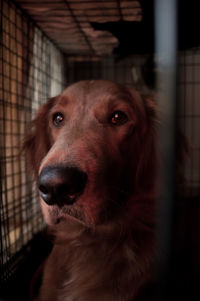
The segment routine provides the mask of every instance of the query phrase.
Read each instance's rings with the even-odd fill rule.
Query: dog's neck
[[[56,225],[53,230],[56,238],[54,248],[48,259],[47,266],[45,270],[43,284],[41,294],[48,294],[45,300],[52,301],[58,300],[51,297],[56,295],[59,288],[61,295],[70,297],[66,300],[80,300],[83,295],[88,301],[99,300],[111,301],[126,300],[132,300],[137,294],[139,290],[149,279],[149,275],[152,274],[153,242],[153,231],[145,225],[141,233],[134,232],[120,221],[112,223],[101,225],[91,228],[85,226],[80,223],[61,221],[60,224]]]

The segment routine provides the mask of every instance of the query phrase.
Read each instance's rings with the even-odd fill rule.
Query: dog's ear
[[[144,124],[141,140],[141,148],[139,156],[139,160],[137,165],[136,176],[136,185],[141,193],[148,194],[152,194],[155,190],[158,162],[158,142],[157,138],[158,120],[158,112],[157,105],[152,96],[148,95],[141,95],[142,103],[144,110],[144,120],[140,121]]]
[[[137,186],[145,192],[148,193],[155,191],[156,187],[155,187],[157,179],[158,174],[157,172],[159,167],[160,167],[162,155],[159,143],[158,131],[160,130],[160,123],[159,119],[160,115],[156,101],[152,96],[146,95],[141,95],[143,101],[145,112],[145,128],[142,140],[141,152],[139,157],[139,161],[137,166],[136,179]],[[181,191],[182,188],[185,184],[184,169],[184,165],[187,160],[190,156],[191,151],[192,147],[190,142],[186,136],[178,129],[176,131],[176,156],[175,160],[176,186],[177,192]]]
[[[23,152],[25,153],[27,161],[28,167],[37,175],[41,161],[48,151],[50,147],[50,143],[48,129],[48,114],[52,106],[56,99],[56,97],[49,99],[47,103],[40,107],[40,108],[34,120],[31,121],[27,126],[27,128],[23,144]]]

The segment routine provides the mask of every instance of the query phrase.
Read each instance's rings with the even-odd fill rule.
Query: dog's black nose
[[[41,171],[38,182],[38,186],[42,199],[49,205],[53,205],[57,204],[58,206],[62,206],[65,204],[72,205],[76,200],[82,193],[86,185],[87,180],[87,176],[84,172],[77,168],[73,167],[51,166],[47,166]]]

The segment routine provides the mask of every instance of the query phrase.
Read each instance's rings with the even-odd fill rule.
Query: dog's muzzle
[[[51,166],[46,166],[41,172],[38,181],[38,186],[41,198],[49,205],[57,205],[60,207],[64,205],[72,205],[83,192],[87,182],[87,174],[76,167]]]

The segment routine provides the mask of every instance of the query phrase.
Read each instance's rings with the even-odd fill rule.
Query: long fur
[[[75,204],[61,208],[57,206],[48,206],[41,200],[44,217],[54,238],[54,246],[45,266],[42,284],[38,300],[45,301],[133,301],[138,296],[145,286],[152,278],[154,268],[155,252],[155,245],[154,241],[156,184],[157,154],[156,136],[157,118],[156,105],[150,98],[139,94],[135,91],[108,81],[83,81],[73,85],[65,90],[61,95],[50,100],[41,107],[36,117],[32,122],[24,143],[27,159],[37,178],[45,166],[60,164],[77,164],[85,169],[89,168],[89,187]],[[102,121],[100,126],[96,120],[100,120],[112,107],[109,102],[123,107],[126,102],[126,110],[129,106],[132,115],[130,123],[113,128]],[[56,107],[68,114],[68,119],[61,130],[52,128],[51,115]],[[84,105],[88,108],[84,112]]]

